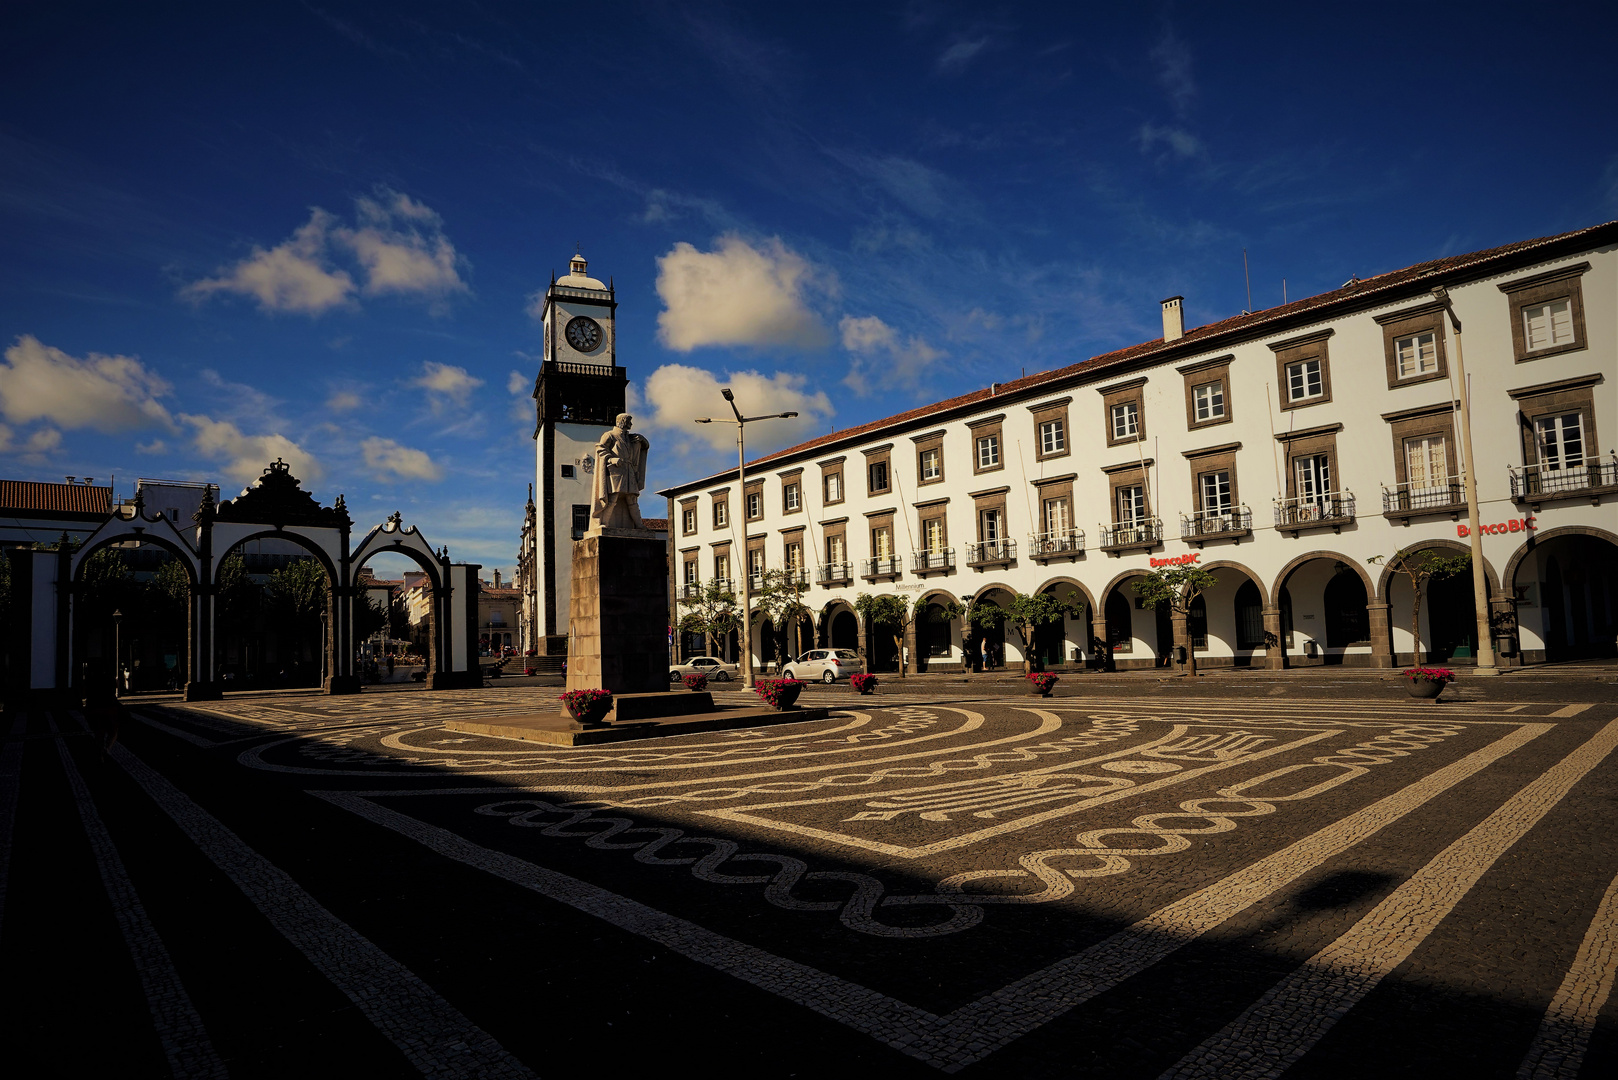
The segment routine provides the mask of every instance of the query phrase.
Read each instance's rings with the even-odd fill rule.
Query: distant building
[[[54,483],[0,480],[0,547],[57,543],[65,533],[72,540],[81,542],[105,522],[113,507],[113,487],[93,485],[92,478],[70,477],[67,483]]]

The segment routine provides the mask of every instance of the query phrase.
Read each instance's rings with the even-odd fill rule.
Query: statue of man
[[[596,445],[596,468],[594,473],[592,507],[593,531],[603,528],[643,529],[642,520],[638,507],[638,495],[644,489],[649,443],[644,436],[631,432],[633,416],[619,413],[612,429],[603,434]]]

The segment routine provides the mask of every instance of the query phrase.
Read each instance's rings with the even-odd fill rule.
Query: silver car
[[[864,662],[853,649],[814,649],[806,652],[796,660],[789,663],[783,670],[784,677],[806,681],[818,681],[830,684],[864,671]]]
[[[713,682],[728,682],[739,674],[739,665],[732,663],[727,663],[718,658],[707,656],[689,658],[684,664],[674,666],[669,669],[669,679],[670,683],[679,682],[688,674],[704,674]]]

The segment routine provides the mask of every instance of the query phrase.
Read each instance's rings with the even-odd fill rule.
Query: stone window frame
[[[1434,435],[1441,435],[1445,438],[1446,467],[1452,480],[1459,479],[1460,475],[1455,410],[1459,408],[1459,401],[1449,401],[1395,412],[1382,414],[1382,419],[1388,423],[1392,442],[1396,490],[1408,483],[1408,461],[1405,445],[1408,440]]]
[[[1240,441],[1182,452],[1188,463],[1192,488],[1192,505],[1196,514],[1206,513],[1207,509],[1202,503],[1201,477],[1205,475],[1225,471],[1229,473],[1231,501],[1230,513],[1236,513],[1243,504],[1240,496],[1236,457],[1242,445]]]
[[[1344,490],[1342,475],[1340,471],[1336,439],[1343,426],[1340,422],[1274,436],[1283,445],[1284,499],[1294,503],[1298,497],[1295,459],[1315,456],[1324,452],[1328,458],[1328,471],[1331,481],[1328,491],[1341,494]]]
[[[1146,458],[1138,461],[1102,467],[1103,473],[1107,475],[1109,484],[1107,524],[1113,526],[1124,524],[1118,520],[1118,507],[1117,494],[1119,489],[1140,485],[1143,490],[1144,520],[1148,522],[1157,516],[1150,475],[1155,459]]]
[[[999,539],[1002,543],[1011,539],[1011,533],[1007,500],[1009,485],[970,493],[974,503],[974,533],[977,543],[988,542],[983,535],[984,512],[990,510],[999,509],[1001,516],[1001,534]]]
[[[681,561],[682,567],[680,585],[695,584],[700,585],[702,580],[700,572],[700,546],[689,548],[681,549]],[[687,573],[687,568],[693,568],[697,571],[694,575]]]
[[[766,515],[766,508],[764,504],[764,478],[748,480],[743,493],[743,504],[745,520],[751,522],[762,520]],[[751,513],[751,500],[753,496],[757,496],[758,514]]]
[[[928,550],[926,544],[927,522],[934,520],[941,521],[941,551],[949,549],[949,537],[947,509],[950,499],[946,497],[914,505],[917,512],[919,551],[924,552]]]
[[[847,489],[844,481],[843,456],[818,463],[822,474],[822,505],[837,505],[847,500]],[[834,475],[837,479],[838,494],[836,498],[830,498],[829,485],[830,480]]]
[[[848,547],[847,532],[847,523],[849,519],[845,517],[822,523],[822,565],[829,565],[833,561],[830,554],[831,542],[834,538],[842,539],[843,553],[842,562],[852,564],[852,558]]]
[[[710,561],[713,568],[713,575],[712,580],[719,581],[727,580],[733,582],[737,579],[734,576],[736,568],[733,563],[731,550],[733,545],[731,540],[727,539],[722,541],[712,542],[710,546]],[[723,575],[719,571],[718,561],[722,556],[726,561],[726,571]]]
[[[768,566],[766,546],[767,534],[757,534],[747,537],[744,560],[744,567],[751,574],[752,556],[756,551],[759,555],[760,575]]]
[[[713,529],[726,529],[730,527],[730,515],[728,509],[728,488],[708,493],[712,501],[711,510],[711,520]]]
[[[1149,380],[1143,376],[1138,378],[1097,388],[1103,402],[1103,423],[1107,447],[1132,445],[1147,440],[1147,426],[1144,405],[1144,388]],[[1136,407],[1137,432],[1131,436],[1115,437],[1113,419],[1113,407],[1132,403]]]
[[[680,500],[681,514],[681,527],[683,536],[692,536],[698,533],[700,526],[698,514],[699,508],[700,496],[693,496]]]
[[[782,484],[782,515],[789,515],[804,512],[804,494],[802,480],[803,468],[798,468],[783,473],[777,474]],[[797,507],[790,506],[788,497],[789,492],[794,486],[797,490]]]
[[[1522,460],[1524,467],[1538,464],[1537,448],[1534,428],[1536,420],[1544,416],[1578,412],[1582,414],[1582,433],[1587,464],[1598,457],[1600,444],[1596,423],[1593,387],[1605,381],[1601,372],[1507,391],[1508,396],[1517,402]]]
[[[972,440],[971,448],[974,475],[1003,470],[1006,466],[1006,450],[1003,431],[1003,424],[1006,414],[1002,413],[967,422]],[[979,440],[993,435],[996,441],[998,463],[986,466],[981,465],[979,449]]]
[[[1591,263],[1583,262],[1496,285],[1508,300],[1514,356],[1517,363],[1524,363],[1567,352],[1578,351],[1589,348],[1582,299],[1582,275],[1591,269]],[[1523,309],[1562,299],[1569,299],[1573,334],[1573,342],[1528,352],[1523,318]]]
[[[1049,531],[1046,527],[1046,502],[1058,498],[1065,498],[1068,506],[1068,520],[1067,529],[1072,532],[1078,529],[1076,522],[1077,507],[1075,502],[1073,481],[1077,478],[1077,473],[1069,473],[1057,477],[1043,478],[1030,481],[1036,490],[1036,517],[1032,531],[1034,535],[1044,535]]]
[[[799,570],[808,570],[809,566],[806,560],[805,542],[806,528],[800,525],[780,530],[782,547],[782,570],[792,570],[790,554],[793,547],[797,546],[799,553]]]
[[[1176,371],[1184,376],[1184,389],[1188,430],[1195,430],[1233,422],[1233,405],[1229,369],[1234,359],[1234,353],[1221,356],[1178,367]],[[1222,389],[1224,412],[1222,416],[1199,421],[1196,416],[1194,391],[1197,387],[1219,383]]]
[[[1032,421],[1035,453],[1036,460],[1042,461],[1069,456],[1072,452],[1073,432],[1069,417],[1070,396],[1055,400],[1028,406]],[[1063,440],[1062,448],[1048,452],[1044,451],[1043,426],[1052,422],[1060,422]]]
[[[918,487],[944,482],[946,476],[943,446],[944,430],[941,429],[910,437],[915,446],[917,483]],[[930,451],[937,452],[939,476],[932,478],[927,478],[924,473],[923,458]]]
[[[888,558],[899,558],[898,540],[895,528],[896,508],[890,507],[865,513],[868,545],[868,558],[873,559],[881,557],[877,553],[876,534],[879,529],[885,528],[889,534],[890,550]]]
[[[1328,342],[1335,332],[1334,328],[1327,328],[1266,345],[1276,356],[1278,381],[1277,388],[1280,410],[1287,411],[1325,404],[1332,401],[1332,386]],[[1312,359],[1320,360],[1322,390],[1320,395],[1291,401],[1287,367]]]
[[[865,469],[867,496],[872,496],[892,493],[895,484],[891,458],[892,442],[861,451],[865,458]],[[874,470],[878,465],[882,465],[887,485],[880,488],[873,486]]]
[[[1403,310],[1375,316],[1374,320],[1382,329],[1387,380],[1389,389],[1415,385],[1448,378],[1445,306],[1434,301]],[[1434,372],[1401,378],[1398,372],[1396,341],[1401,338],[1429,331],[1434,333],[1437,368]]]

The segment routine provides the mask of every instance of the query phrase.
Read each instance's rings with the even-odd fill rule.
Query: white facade
[[[1179,296],[1164,302],[1165,338],[815,440],[748,465],[748,492],[737,491],[734,470],[669,490],[673,588],[741,572],[746,495],[760,494],[760,515],[746,522],[746,543],[771,567],[785,567],[797,547],[811,579],[817,643],[874,650],[874,670],[884,670],[892,647],[859,625],[850,608],[858,593],[891,591],[959,600],[1055,590],[1085,602],[1084,616],[1042,633],[1033,649],[1041,663],[1152,666],[1194,636],[1201,664],[1403,664],[1412,652],[1409,584],[1373,560],[1412,546],[1467,550],[1457,369],[1464,350],[1491,613],[1508,652],[1501,663],[1612,652],[1618,621],[1618,399],[1618,223],[1409,268],[1288,305],[1185,331]],[[1220,579],[1189,630],[1138,607],[1128,581],[1171,559],[1200,562]],[[1423,647],[1464,663],[1476,648],[1469,576],[1431,586],[1421,615]],[[979,655],[978,633],[958,623],[925,627],[909,644],[913,668],[959,666],[964,642]],[[1008,665],[1022,660],[1020,642],[990,633],[991,652]],[[1431,290],[1445,286],[1462,334]]]

